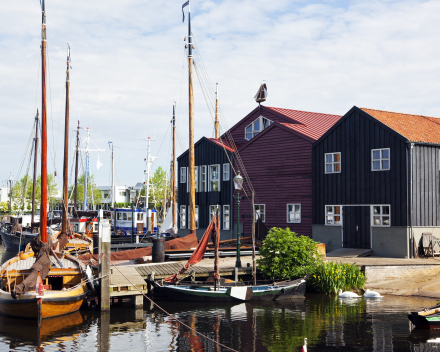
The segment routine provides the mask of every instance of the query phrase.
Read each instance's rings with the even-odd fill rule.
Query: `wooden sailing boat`
[[[42,41],[41,46],[42,68],[42,112],[41,185],[40,232],[38,240],[32,241],[33,252],[21,253],[4,263],[1,267],[0,276],[0,313],[9,316],[42,319],[57,316],[78,311],[89,291],[86,282],[86,268],[74,257],[68,254],[54,252],[50,238],[47,233],[47,129],[46,106],[46,24],[45,1],[41,0],[42,12]],[[67,94],[70,83],[69,78],[69,59],[67,63],[66,86]],[[66,130],[68,133],[68,93],[66,99]],[[63,201],[67,203],[67,196]],[[65,164],[65,174],[67,169]]]

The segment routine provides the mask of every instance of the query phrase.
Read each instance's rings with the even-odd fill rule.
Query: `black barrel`
[[[152,241],[153,245],[152,250],[152,262],[155,263],[160,263],[165,261],[165,239],[153,239]]]

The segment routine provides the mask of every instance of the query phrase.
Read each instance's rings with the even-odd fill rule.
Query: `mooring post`
[[[101,351],[105,352],[110,350],[110,312],[103,312],[100,317],[98,325],[98,332],[97,336],[98,342],[98,347],[99,351]]]
[[[101,311],[105,311],[110,309],[110,255],[111,242],[110,237],[111,229],[109,223],[102,223],[100,236],[101,240],[101,248],[102,252],[101,259],[101,271],[100,275],[101,279]]]

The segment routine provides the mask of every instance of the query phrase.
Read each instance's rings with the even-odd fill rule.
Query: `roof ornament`
[[[267,91],[267,87],[265,83],[262,83],[259,88],[259,89],[256,94],[254,98],[256,101],[256,102],[260,104],[265,101],[268,95]]]

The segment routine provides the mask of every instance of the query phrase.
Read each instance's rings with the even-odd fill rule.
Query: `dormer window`
[[[248,140],[252,139],[255,136],[273,123],[274,122],[262,116],[261,116],[251,123],[251,124],[246,127],[245,132],[245,139]]]

